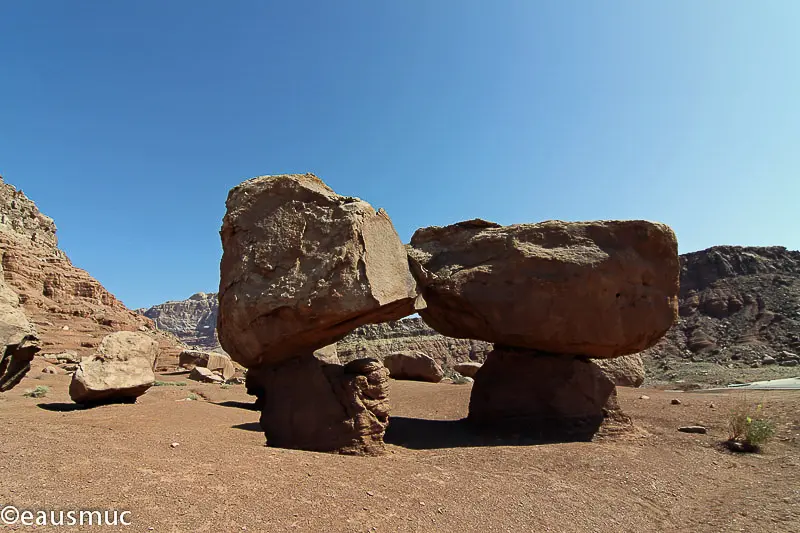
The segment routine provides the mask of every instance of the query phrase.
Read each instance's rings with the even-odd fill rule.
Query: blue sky
[[[51,1],[0,3],[0,174],[29,195],[58,225],[61,244],[76,265],[86,269],[130,307],[146,306],[217,288],[221,250],[218,233],[228,189],[250,176],[313,171],[339,193],[358,196],[388,211],[404,241],[419,227],[479,217],[503,223],[567,220],[643,218],[669,223],[679,236],[681,253],[720,244],[800,246],[800,32],[800,1],[492,1],[451,0],[386,2],[358,1]]]

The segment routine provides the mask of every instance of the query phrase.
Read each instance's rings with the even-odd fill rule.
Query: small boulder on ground
[[[593,362],[599,366],[603,371],[618,386],[639,387],[645,382],[645,367],[641,357],[638,353],[607,359],[594,359]]]
[[[195,381],[209,383],[223,383],[226,381],[223,376],[205,367],[197,366],[192,369],[193,370],[189,373],[188,378]]]
[[[454,365],[453,369],[460,374],[465,377],[474,378],[479,369],[482,367],[482,363],[474,362],[461,362]]]
[[[398,351],[385,356],[383,363],[389,372],[391,378],[401,380],[410,380],[423,381],[437,383],[441,381],[444,376],[443,368],[433,359],[429,356],[421,352],[415,351]]]
[[[387,214],[357,198],[338,195],[313,174],[257,177],[244,182],[231,190],[228,196],[221,234],[223,250],[219,296],[218,333],[221,346],[234,360],[248,368],[277,364],[336,342],[360,325],[399,319],[415,312],[416,284],[410,273],[405,249]]]
[[[678,289],[680,268],[675,233],[665,224],[643,221],[547,222],[506,226],[481,220],[472,220],[444,227],[432,227],[416,230],[408,247],[410,265],[428,308],[418,311],[426,323],[445,336],[477,339],[502,345],[522,347],[555,353],[579,354],[597,358],[608,358],[638,352],[655,344],[677,319]]]
[[[134,332],[122,331],[107,335],[100,344],[96,354],[83,357],[74,374],[69,389],[70,398],[77,403],[92,403],[133,400],[146,392],[155,383],[155,375],[153,370],[159,349],[158,343],[146,335]]]

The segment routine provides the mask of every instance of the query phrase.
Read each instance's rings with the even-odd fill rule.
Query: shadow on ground
[[[499,432],[498,428],[481,428],[469,423],[467,419],[453,420],[434,420],[400,417],[391,417],[384,439],[385,443],[412,449],[432,449],[466,447],[497,446],[522,446],[581,441],[590,440],[585,438],[563,438],[541,435],[537,437],[532,437],[530,431],[525,434],[506,431]]]
[[[226,407],[237,408],[254,411],[261,411],[253,402],[246,402],[227,400],[229,401],[215,402],[211,402],[215,405]]]
[[[66,412],[90,409],[110,405],[128,405],[137,403],[135,398],[125,398],[123,399],[98,401],[93,403],[83,403],[85,404],[66,402],[42,403],[37,404],[37,407],[44,410],[56,412]]]
[[[260,423],[256,422],[251,422],[247,423],[243,423],[232,426],[232,428],[237,429],[248,431],[259,432],[263,432]]]

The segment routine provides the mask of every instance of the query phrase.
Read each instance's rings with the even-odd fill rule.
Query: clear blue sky
[[[86,269],[130,307],[146,306],[218,288],[219,231],[227,190],[244,179],[265,174],[314,171],[339,193],[358,196],[388,211],[405,242],[418,227],[480,217],[504,223],[567,220],[643,218],[668,222],[677,232],[682,253],[720,244],[800,246],[800,1],[759,2],[726,0],[620,1],[295,1],[33,1],[0,3],[0,175],[24,191],[58,224],[61,244],[76,265]]]

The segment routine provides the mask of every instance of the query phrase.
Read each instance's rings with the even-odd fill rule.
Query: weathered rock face
[[[20,306],[18,296],[6,284],[3,280],[1,264],[0,267],[0,392],[10,390],[21,380],[30,369],[30,363],[40,348],[38,338],[35,329],[28,320]]]
[[[87,357],[83,357],[72,379],[69,390],[70,397],[77,403],[95,403],[113,401],[133,400],[144,393],[154,384],[155,376],[153,369],[159,349],[158,343],[145,334],[123,331],[107,335],[100,344],[96,354]]]
[[[84,356],[93,353],[102,338],[111,332],[120,330],[137,331],[141,330],[158,341],[162,349],[162,359],[166,360],[179,352],[178,343],[172,336],[156,331],[152,321],[129,310],[88,273],[72,265],[66,255],[57,247],[56,228],[53,220],[39,212],[35,204],[21,192],[0,178],[0,249],[5,282],[18,295],[25,314],[36,327],[43,353],[56,353],[72,351]]]
[[[658,344],[642,353],[650,374],[659,380],[674,380],[673,372],[687,361],[709,362],[746,368],[757,367],[770,357],[777,362],[774,373],[800,359],[800,251],[790,251],[782,247],[753,247],[719,246],[681,256],[680,317],[674,326]],[[759,378],[782,377],[775,374]]]
[[[406,253],[385,211],[377,212],[367,203],[356,198],[339,196],[313,174],[260,177],[246,181],[230,191],[221,233],[223,248],[217,330],[222,347],[236,361],[249,368],[278,363],[337,341],[359,325],[401,318],[413,313],[416,296],[415,283],[408,269]]]
[[[188,300],[166,302],[146,309],[136,311],[153,320],[158,329],[173,333],[181,341],[189,346],[196,347],[205,350],[212,350],[220,348],[216,333],[218,306],[217,293],[200,293],[193,294]]]
[[[502,432],[515,433],[543,440],[590,440],[604,422],[609,408],[616,410],[616,389],[612,380],[593,362],[584,358],[542,353],[530,350],[495,347],[476,376],[471,395],[468,420],[480,426]]]
[[[436,383],[440,382],[444,376],[443,368],[429,356],[421,352],[409,351],[402,351],[388,354],[383,358],[383,363],[389,372],[391,378],[403,380],[409,380],[424,381]]]
[[[598,365],[603,372],[618,386],[640,387],[644,382],[645,378],[645,368],[640,354],[631,354],[610,359],[594,359],[593,362]]]
[[[262,393],[262,408],[261,423],[269,446],[360,455],[377,455],[384,452],[383,435],[389,419],[388,386],[388,371],[376,360],[356,360],[344,366],[324,363],[311,354],[294,358],[268,368],[252,369],[247,373],[248,380],[257,380]]]
[[[667,225],[643,221],[548,222],[502,226],[479,219],[444,227],[423,228],[415,233],[408,248],[411,266],[427,304],[420,314],[427,323],[444,335],[469,338],[551,352],[605,358],[638,352],[654,344],[668,329],[676,319],[679,269],[676,237]]]
[[[204,352],[196,350],[185,350],[179,354],[179,366],[186,369],[191,370],[198,368],[205,368],[211,372],[215,372],[225,381],[232,379],[236,371],[235,367],[230,357],[225,354],[209,352]]]
[[[419,318],[406,318],[406,319],[362,326],[353,331],[337,343],[339,357],[345,362],[360,358],[375,358],[381,360],[386,354],[402,351],[418,351],[429,355],[442,367],[451,368],[459,362],[474,361],[483,361],[487,353],[492,350],[492,345],[484,341],[469,339],[458,339],[441,335]]]

